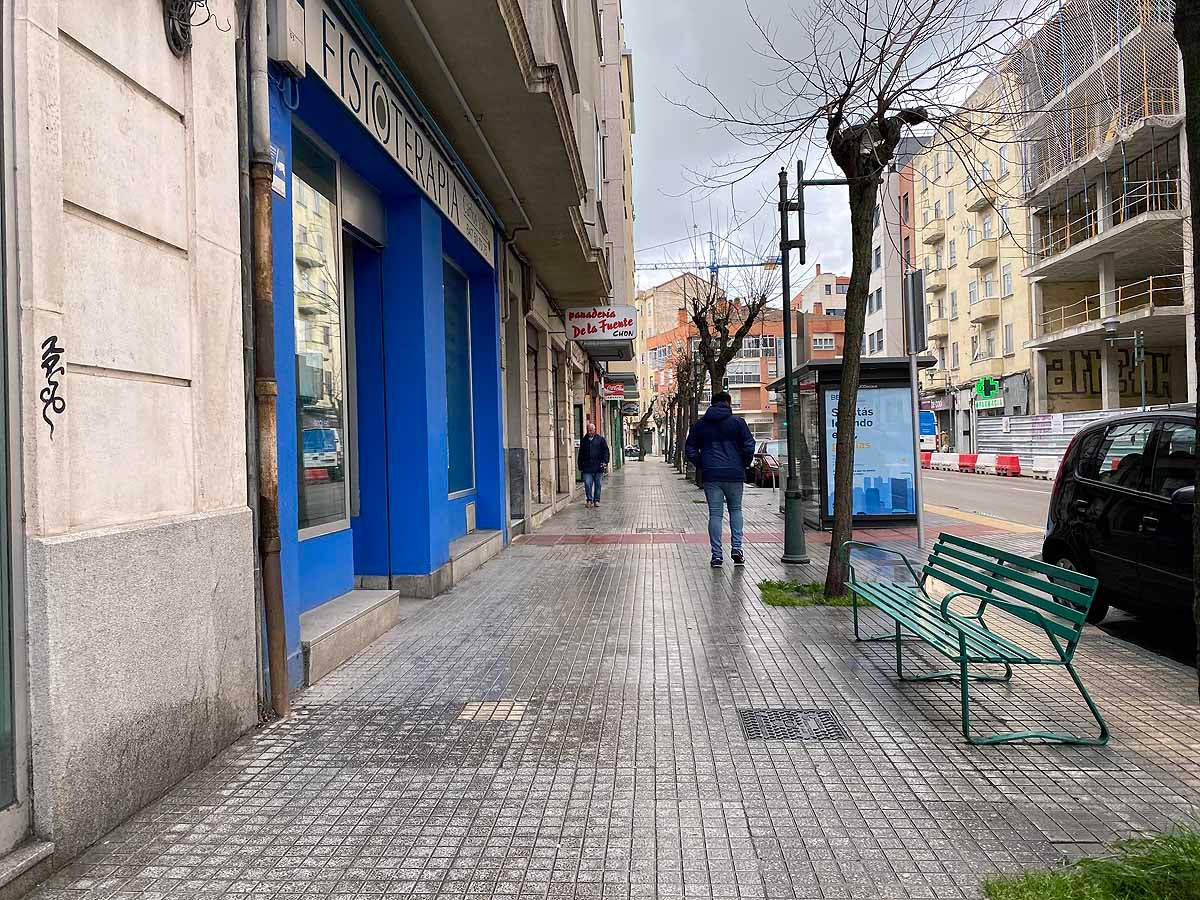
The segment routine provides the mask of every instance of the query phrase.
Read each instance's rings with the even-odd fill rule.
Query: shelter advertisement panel
[[[912,399],[910,389],[904,386],[864,387],[859,389],[856,417],[853,488],[853,516],[858,517],[916,515],[915,486],[916,475],[913,448]],[[837,410],[840,392],[835,385],[824,388],[825,400],[824,446],[826,457],[826,515],[833,516]]]

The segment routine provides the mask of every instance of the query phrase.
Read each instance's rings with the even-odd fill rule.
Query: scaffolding
[[[1173,128],[1181,122],[1178,50],[1172,31],[1174,0],[1064,0],[1057,12],[1004,61],[1006,106],[1023,121],[1026,150],[1026,191],[1031,194],[1056,177],[1095,155],[1104,160],[1119,152],[1128,136],[1144,125]]]

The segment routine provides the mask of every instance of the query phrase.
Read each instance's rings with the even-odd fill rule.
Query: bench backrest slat
[[[1007,611],[1032,624],[1044,622],[1051,633],[1066,640],[1071,651],[1080,637],[1097,585],[1096,579],[1083,573],[1072,572],[1004,550],[952,535],[941,534],[923,570],[925,575],[956,589],[1004,600]]]

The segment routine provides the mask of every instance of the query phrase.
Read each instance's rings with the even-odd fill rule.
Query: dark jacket
[[[699,467],[706,482],[727,481],[744,482],[746,472],[754,458],[755,440],[743,418],[734,416],[730,407],[724,404],[711,406],[689,432],[685,446],[686,458]]]
[[[598,473],[610,462],[610,452],[605,439],[599,434],[590,437],[585,435],[581,440],[577,456],[577,468],[582,473]]]

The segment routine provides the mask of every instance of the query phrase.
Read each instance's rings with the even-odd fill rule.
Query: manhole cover
[[[748,740],[783,740],[806,741],[847,740],[851,736],[835,711],[828,709],[739,709],[738,714],[744,737]]]
[[[520,720],[526,712],[528,705],[528,701],[508,699],[468,702],[457,719],[461,721],[513,721]]]

